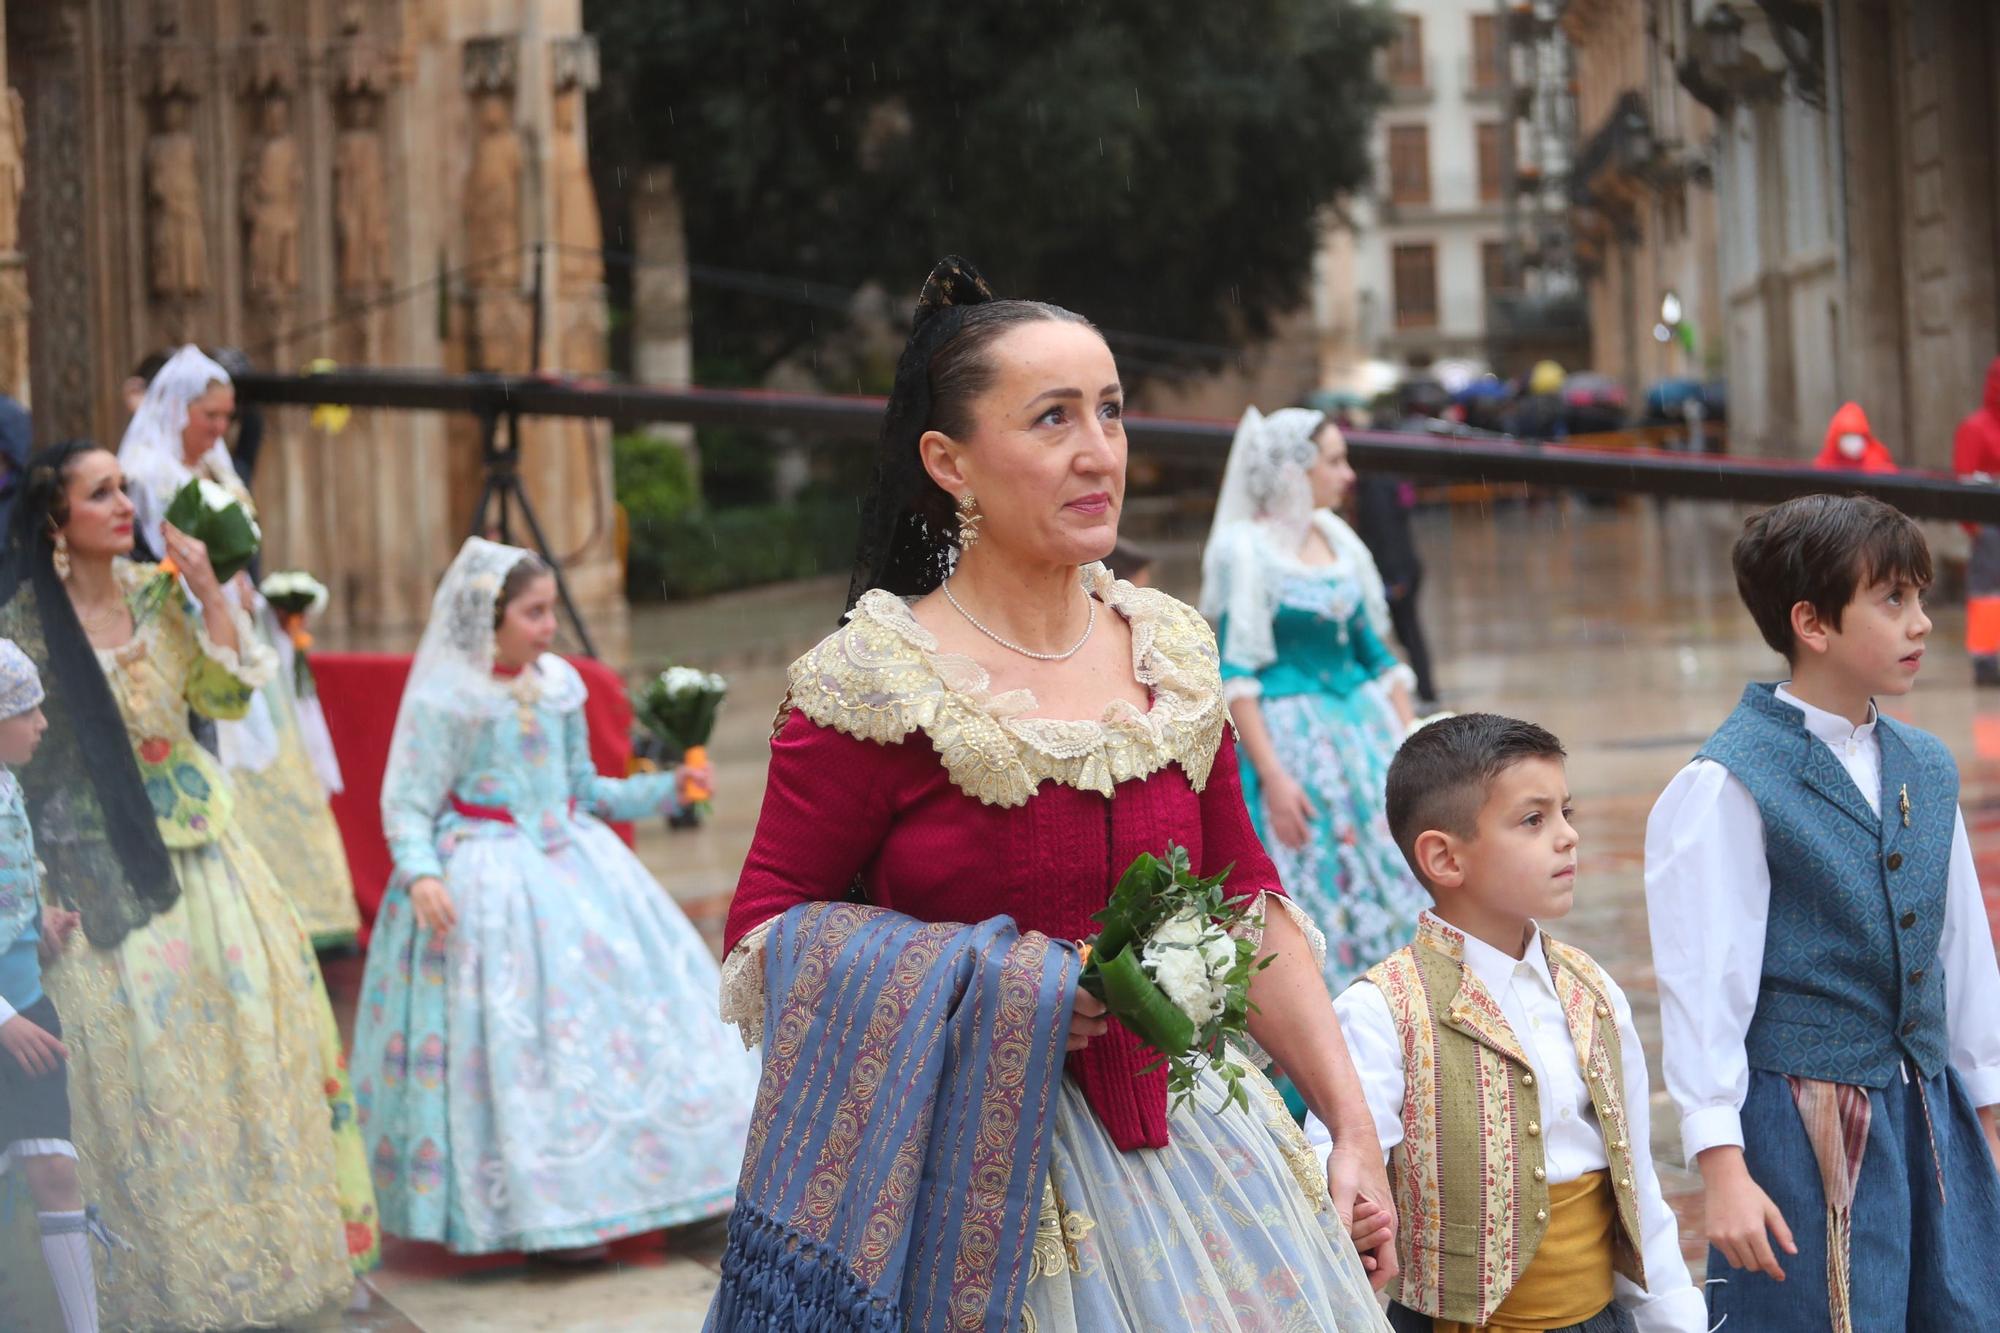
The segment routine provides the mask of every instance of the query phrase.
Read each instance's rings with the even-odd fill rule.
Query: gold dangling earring
[[[60,580],[67,581],[71,573],[71,560],[65,535],[57,533],[54,538],[54,549],[52,560],[54,571]]]
[[[957,504],[958,546],[961,553],[971,548],[978,540],[978,525],[984,517],[977,511],[977,501],[972,492],[968,491],[960,496]]]

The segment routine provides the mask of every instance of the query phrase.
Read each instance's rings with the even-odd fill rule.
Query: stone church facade
[[[187,341],[242,348],[258,368],[297,371],[311,362],[464,370],[602,372],[607,351],[600,226],[588,171],[582,100],[597,83],[597,48],[580,29],[580,0],[6,0],[4,126],[0,126],[0,387],[31,403],[40,441],[84,433],[112,443],[124,429],[120,384],[142,355]],[[304,410],[271,411],[255,481],[274,567],[309,567],[336,593],[328,622],[349,642],[402,647],[427,613],[430,590],[467,528],[482,476],[475,423],[431,412],[357,412],[337,435],[313,425]],[[524,429],[522,477],[594,631],[615,650],[624,629],[608,435],[597,423],[540,421]],[[537,263],[544,297],[538,349],[533,304]]]

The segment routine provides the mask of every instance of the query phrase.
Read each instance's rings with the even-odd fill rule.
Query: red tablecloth
[[[397,712],[412,658],[402,654],[314,653],[312,665],[342,771],[346,790],[332,798],[332,808],[340,828],[365,930],[371,925],[392,869],[380,818],[380,791]],[[585,708],[593,759],[599,771],[608,776],[625,777],[631,756],[632,706],[619,675],[595,659],[571,658],[589,690]],[[634,839],[632,825],[612,826],[630,845]]]

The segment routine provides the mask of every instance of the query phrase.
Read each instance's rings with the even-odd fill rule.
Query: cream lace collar
[[[939,651],[937,639],[917,621],[906,602],[878,588],[863,595],[842,627],[792,665],[788,702],[815,722],[861,739],[896,744],[918,729],[928,735],[955,786],[985,803],[1006,807],[1025,804],[1044,780],[1111,796],[1115,785],[1177,763],[1197,791],[1206,785],[1226,718],[1213,631],[1195,610],[1163,593],[1114,579],[1101,563],[1082,568],[1083,584],[1131,627],[1134,674],[1153,694],[1149,711],[1115,699],[1097,721],[1029,717],[1038,704],[1029,690],[992,693],[989,674],[970,657]]]

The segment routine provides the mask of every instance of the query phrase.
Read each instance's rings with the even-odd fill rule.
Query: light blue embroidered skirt
[[[386,1231],[441,1243],[461,1253],[568,1248],[719,1214],[733,1201],[758,1077],[758,1059],[719,1018],[719,971],[700,936],[631,852],[596,819],[574,817],[570,842],[546,853],[510,825],[486,822],[448,837],[443,860],[458,924],[441,939],[417,925],[406,893],[399,886],[385,899],[369,952],[350,1067]]]
[[[1255,826],[1288,894],[1312,917],[1326,936],[1325,976],[1330,993],[1337,996],[1375,964],[1411,940],[1417,915],[1430,902],[1390,835],[1385,814],[1385,774],[1402,738],[1399,720],[1380,685],[1372,683],[1346,696],[1321,693],[1264,698],[1260,703],[1278,762],[1302,787],[1316,814],[1304,848],[1287,848],[1272,835],[1264,810],[1261,789],[1244,751],[1241,758],[1245,796]]]
[[[1022,1327],[1026,1333],[1387,1333],[1388,1327],[1357,1255],[1325,1194],[1323,1167],[1273,1089],[1260,1075],[1250,1080],[1250,1110],[1226,1107],[1221,1079],[1204,1073],[1195,1103],[1172,1113],[1167,1148],[1119,1152],[1073,1082],[1064,1081],[1055,1117],[1051,1180],[1056,1208],[1045,1208]]]

